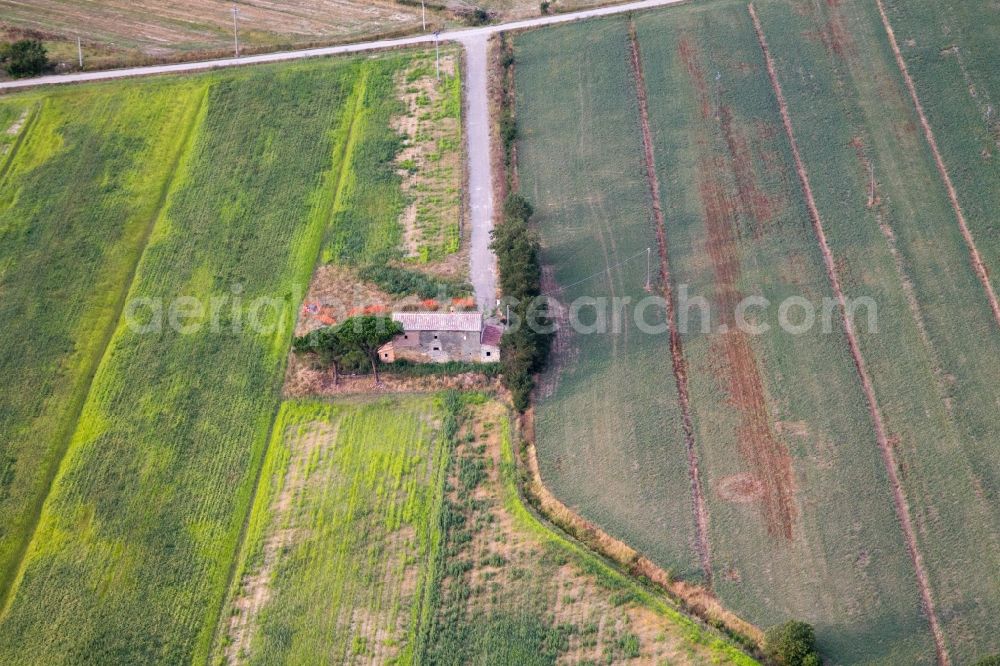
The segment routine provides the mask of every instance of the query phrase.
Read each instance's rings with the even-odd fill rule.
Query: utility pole
[[[425,0],[421,0],[422,16],[422,29],[425,33],[427,29],[426,18],[426,11]]]
[[[238,33],[239,27],[238,23],[239,9],[235,4],[232,9],[234,26],[234,35],[235,57],[239,58],[240,55],[239,50],[239,37]]]
[[[78,52],[79,66],[82,70],[84,65],[82,47],[82,42],[80,36],[77,37],[78,48]]]
[[[439,39],[440,31],[435,31],[434,34],[435,41],[436,59],[436,73],[437,79],[439,82],[441,78],[440,69]]]

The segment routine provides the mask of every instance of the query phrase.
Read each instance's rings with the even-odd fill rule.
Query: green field
[[[444,397],[422,397],[357,404],[306,402],[284,403],[277,418],[249,524],[245,549],[235,580],[240,581],[227,604],[229,619],[220,625],[216,650],[231,663],[307,663],[319,660],[329,663],[413,663],[418,636],[430,617],[428,606],[441,533],[438,526],[444,480],[451,443],[448,423],[454,423],[452,409]]]
[[[536,206],[535,220],[542,233],[544,262],[551,266],[554,283],[576,286],[561,291],[560,297],[568,302],[578,296],[643,298],[646,275],[646,249],[657,245],[650,215],[634,89],[629,72],[625,23],[612,21],[527,33],[516,40],[517,108],[521,138],[518,147],[522,193]],[[556,337],[554,367],[540,385],[536,424],[543,479],[564,502],[682,577],[698,576],[698,562],[691,547],[694,536],[690,490],[679,408],[666,335],[645,335],[627,318],[617,334]],[[586,60],[553,56],[574,42],[594,55]],[[649,322],[663,321],[663,308],[647,313]],[[587,322],[594,320],[592,311],[580,315]],[[551,292],[556,284],[543,284]]]
[[[95,370],[117,320],[130,279],[172,179],[172,174],[200,108],[203,92],[198,85],[172,84],[129,89],[94,88],[81,92],[26,96],[0,101],[0,245],[0,372],[5,380],[0,399],[0,598],[10,583],[61,456],[67,446]]]
[[[935,136],[978,248],[990,272],[995,290],[1000,291],[1000,225],[995,212],[1000,206],[1000,189],[995,186],[1000,178],[1000,119],[996,105],[1000,102],[1000,73],[996,65],[1000,58],[1000,23],[996,19],[996,7],[980,2],[913,0],[890,0],[884,3],[902,53]]]
[[[702,333],[696,306],[683,341],[696,443],[706,502],[714,590],[726,604],[763,626],[794,617],[815,623],[823,654],[837,663],[930,663],[935,651],[871,420],[838,315],[830,331],[791,335],[776,327],[776,306],[755,317],[773,328],[764,336],[732,332],[731,307],[746,295],[764,296],[775,304],[794,294],[816,303],[832,293],[746,3],[720,2],[636,16],[665,221],[666,241],[675,291],[682,285],[713,306],[712,329]],[[998,332],[912,108],[873,3],[762,2],[758,7],[844,289],[849,297],[871,296],[878,305],[878,332],[860,326],[861,347],[891,439],[948,652],[960,664],[999,648],[990,630],[1000,594],[988,581],[998,567],[995,420]],[[603,248],[633,243],[637,229],[652,233],[654,222],[645,174],[634,79],[629,74],[627,21],[620,19],[526,34],[515,40],[522,190],[535,205],[547,263],[561,284],[575,284],[606,264],[594,255]],[[666,399],[675,393],[663,339],[631,368],[631,380],[611,377],[621,336],[589,336],[559,350],[536,416],[542,475],[561,499],[685,578],[693,555],[690,532],[669,529],[671,512],[688,485],[679,473],[669,487],[649,485],[648,477],[684,468],[681,438],[635,408],[634,392],[659,390]],[[608,295],[604,276],[566,290],[566,297]],[[967,197],[980,202],[973,187],[998,190],[987,169],[972,174]],[[639,265],[617,293],[639,292],[646,268]],[[591,215],[579,209],[593,201],[613,201],[615,209]],[[604,122],[595,128],[590,108],[600,108]],[[983,226],[981,251],[995,239]],[[588,57],[559,57],[583,47]]]
[[[4,204],[21,217],[4,216],[3,317],[9,322],[3,358],[18,385],[3,394],[13,416],[4,450],[7,487],[3,509],[17,529],[4,534],[5,584],[12,585],[0,618],[0,662],[75,661],[86,655],[99,661],[190,661],[207,657],[274,416],[295,312],[324,242],[372,253],[394,243],[391,221],[370,189],[393,193],[392,184],[366,182],[393,149],[384,127],[394,73],[408,61],[400,57],[263,68],[216,75],[74,89],[43,96],[9,98],[4,104],[40,103],[42,114],[19,150],[3,191]],[[198,299],[207,311],[179,319],[182,328],[155,325],[181,297]],[[59,469],[32,538],[31,503],[40,503],[56,465]],[[126,289],[141,329],[116,319]],[[41,434],[45,449],[22,445]],[[258,296],[277,301],[257,309]],[[86,398],[78,422],[73,408]],[[25,558],[15,562],[29,537]],[[88,394],[89,372],[97,371]]]
[[[507,664],[514,666],[565,663],[622,663],[635,658],[644,663],[697,664],[757,664],[714,631],[682,615],[662,593],[637,583],[545,524],[523,503],[517,488],[516,436],[507,407],[477,395],[468,395],[456,412],[456,436],[447,477],[442,515],[442,557],[437,560],[433,616],[421,663],[436,664]]]

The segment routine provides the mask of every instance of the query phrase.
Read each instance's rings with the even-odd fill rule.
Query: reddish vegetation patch
[[[712,586],[712,575],[708,535],[708,517],[704,502],[697,456],[694,445],[694,431],[690,411],[686,363],[684,358],[680,334],[676,325],[675,304],[666,246],[665,219],[663,212],[649,120],[647,91],[645,82],[639,45],[634,22],[630,21],[629,28],[631,64],[636,83],[637,99],[639,106],[647,178],[651,193],[660,262],[660,277],[667,309],[666,316],[670,329],[670,349],[684,431],[694,514],[696,547],[707,586]],[[707,104],[707,88],[703,100]]]
[[[738,503],[752,503],[760,500],[764,494],[763,485],[751,474],[743,473],[721,479],[715,486],[716,492],[723,500]]]
[[[725,105],[719,105],[719,118],[723,135],[727,145],[738,190],[738,198],[741,211],[746,218],[753,223],[755,236],[759,237],[765,224],[773,218],[772,203],[760,188],[753,166],[750,149],[744,136],[738,129],[733,127],[731,109]]]
[[[740,454],[752,471],[752,477],[761,487],[761,506],[768,533],[788,540],[792,538],[795,518],[793,474],[787,448],[774,434],[762,379],[749,336],[736,327],[735,312],[744,295],[736,288],[741,271],[736,242],[734,209],[723,188],[714,177],[717,172],[715,165],[702,161],[699,171],[699,192],[706,220],[708,235],[707,249],[715,272],[714,310],[721,314],[720,336],[713,345],[723,362],[719,379],[742,418],[737,434]]]
[[[700,64],[700,59],[697,50],[688,37],[682,35],[678,44],[678,54],[684,64],[689,76],[693,83],[696,91],[703,120],[711,115],[711,107],[709,94],[705,76]]]

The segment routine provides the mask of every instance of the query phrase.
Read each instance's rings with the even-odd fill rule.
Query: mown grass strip
[[[23,127],[19,130],[18,135],[7,153],[3,164],[0,168],[0,187],[4,186],[7,175],[21,146],[29,134],[40,114],[44,105],[44,102],[38,102],[31,107],[29,115]]]

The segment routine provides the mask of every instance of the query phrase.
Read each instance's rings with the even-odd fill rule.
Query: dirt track
[[[824,226],[815,201],[807,172],[799,151],[786,102],[759,17],[751,3],[748,8],[766,63],[768,73],[777,102],[809,213],[823,256],[828,277],[840,304],[847,340],[875,428],[877,441],[889,479],[897,514],[914,568],[923,605],[935,643],[938,664],[947,666],[951,663],[944,637],[936,612],[927,571],[917,544],[915,532],[906,497],[899,477],[898,466],[865,361],[862,355],[853,324],[846,316],[846,304],[839,277],[838,270],[825,234]]]
[[[962,234],[970,253],[970,259],[975,272],[985,290],[996,322],[1000,325],[1000,304],[989,277],[989,272],[982,259],[966,221],[954,186],[940,152],[934,135],[901,52],[882,0],[875,0],[896,61],[917,112],[927,141],[933,155],[936,166],[945,185]]]
[[[648,101],[640,51],[634,23],[629,21],[629,36],[631,51],[631,65],[635,79],[642,129],[645,163],[652,200],[660,262],[660,277],[666,305],[666,318],[669,326],[672,363],[682,416],[694,513],[696,548],[707,586],[710,590],[712,583],[712,575],[710,549],[708,539],[708,518],[705,506],[690,410],[687,374],[680,334],[677,328],[674,299],[666,245],[665,224],[648,114]]]

